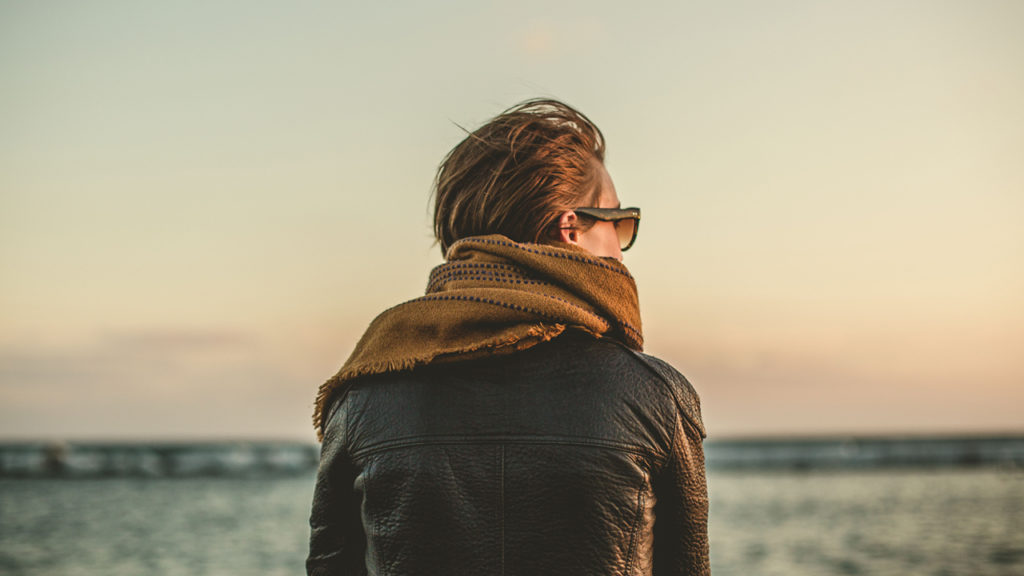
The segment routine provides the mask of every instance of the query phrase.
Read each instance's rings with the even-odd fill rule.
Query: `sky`
[[[252,438],[314,440],[310,419],[316,387],[338,370],[367,324],[383,309],[422,294],[430,269],[443,261],[432,236],[430,188],[439,160],[471,130],[520,100],[541,96],[558,98],[580,109],[599,125],[608,141],[607,165],[623,204],[644,209],[639,238],[624,260],[638,281],[647,352],[671,361],[698,389],[710,438],[794,435],[1024,433],[1024,64],[1024,2],[991,0],[566,2],[181,2],[0,0],[0,439],[140,440]]]

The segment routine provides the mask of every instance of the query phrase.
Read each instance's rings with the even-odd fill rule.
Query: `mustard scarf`
[[[445,263],[432,270],[425,295],[388,309],[373,320],[340,371],[319,387],[313,421],[321,440],[328,401],[349,382],[361,376],[407,370],[426,364],[520,351],[555,337],[571,327],[601,337],[611,337],[640,352],[643,344],[637,292],[633,277],[622,263],[610,258],[600,258],[579,247],[563,243],[553,244],[516,243],[499,234],[461,239],[450,246]]]

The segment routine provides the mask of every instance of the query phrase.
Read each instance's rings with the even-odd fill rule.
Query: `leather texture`
[[[708,504],[702,443],[704,433],[697,394],[683,376],[661,360],[632,351],[611,340],[573,332],[515,354],[444,364],[358,379],[331,406],[326,425],[310,522],[311,534],[307,571],[310,575],[592,575],[709,574],[707,527]]]

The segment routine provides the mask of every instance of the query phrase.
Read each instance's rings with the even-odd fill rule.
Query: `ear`
[[[578,244],[579,238],[579,231],[574,228],[578,223],[578,218],[573,211],[567,211],[562,213],[558,221],[558,234],[557,239],[565,243]]]

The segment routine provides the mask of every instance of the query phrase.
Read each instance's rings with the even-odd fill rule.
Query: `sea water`
[[[880,468],[710,468],[708,477],[711,511],[709,526],[714,575],[917,575],[1024,576],[1024,469],[1016,466],[905,468],[888,466]],[[312,469],[292,474],[193,476],[32,477],[0,479],[0,575],[35,575],[279,575],[303,573],[309,532],[308,518],[314,480]]]
[[[1024,469],[886,469],[814,471],[723,471],[708,473],[711,516],[709,526],[713,574],[719,575],[835,575],[1024,576]]]
[[[314,476],[305,474],[296,477],[192,478],[26,479],[0,480],[0,574],[33,576],[244,575],[291,575],[304,573],[303,563],[309,538],[308,518]]]

